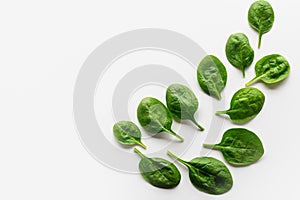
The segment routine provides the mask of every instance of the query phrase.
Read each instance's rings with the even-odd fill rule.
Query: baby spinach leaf
[[[251,87],[247,88],[243,88],[237,91],[233,96],[231,100],[230,107],[230,109],[223,111],[217,111],[216,114],[227,114],[233,122],[238,123],[243,123],[248,121],[254,118],[261,110],[263,106],[265,101],[265,97],[263,93],[259,90],[255,88]]]
[[[243,166],[252,164],[257,161],[262,157],[264,153],[264,149],[261,141],[258,136],[254,133],[246,129],[242,128],[233,128],[226,131],[223,136],[221,142],[218,144],[203,144],[204,147],[219,150],[221,151],[224,157],[227,162],[233,165],[239,166]]]
[[[220,94],[226,85],[227,79],[227,72],[225,67],[221,61],[216,57],[212,55],[208,55],[203,58],[198,67],[197,72],[197,76],[198,82],[201,88],[205,93],[218,99],[222,99]]]
[[[248,12],[248,21],[251,27],[257,31],[259,35],[258,48],[260,48],[261,44],[261,39],[263,34],[266,33],[271,30],[272,27],[274,22],[274,12],[272,6],[267,1],[263,0],[258,0],[251,5]]]
[[[191,120],[201,131],[205,129],[202,126],[198,124],[194,117],[194,115],[198,108],[198,101],[194,93],[187,87],[183,85],[179,84],[171,84],[167,89],[166,94],[166,98],[167,106],[171,113],[174,119],[179,120]]]
[[[289,75],[290,70],[290,66],[288,62],[283,56],[276,54],[271,54],[273,55],[268,55],[264,57],[257,62],[255,66],[256,77],[254,78],[245,85],[248,86],[260,80],[267,84],[273,84],[283,80]]]
[[[141,157],[141,159],[139,163],[139,170],[143,178],[149,183],[154,186],[161,188],[172,188],[176,187],[179,183],[181,179],[181,175],[179,171],[176,166],[172,163],[164,159],[160,158],[149,158],[142,154],[139,150],[135,148],[134,151],[135,152]]]
[[[199,157],[195,158],[188,162],[181,159],[176,156],[169,151],[168,150],[168,155],[173,158],[180,162],[184,165],[189,169],[189,176],[192,183],[195,187],[201,191],[211,194],[222,194],[228,191],[232,188],[233,182],[231,174],[229,170],[224,163],[214,158],[210,157]]]
[[[164,104],[157,99],[151,97],[147,97],[143,99],[142,100],[139,105],[137,111],[137,116],[140,123],[143,128],[147,131],[154,134],[155,135],[161,132],[166,132],[176,137],[182,141],[182,143],[185,139],[178,135],[172,130],[171,131],[171,126],[173,122],[172,116],[170,112]]]
[[[113,132],[116,139],[119,143],[126,145],[139,145],[146,149],[146,147],[141,141],[141,134],[140,130],[133,122],[129,121],[118,121],[113,127]]]
[[[249,67],[252,63],[254,58],[254,51],[250,45],[249,41],[246,35],[242,33],[231,34],[227,41],[226,46],[226,55],[229,62],[234,66],[242,70],[243,76],[244,78],[245,76],[245,68]]]

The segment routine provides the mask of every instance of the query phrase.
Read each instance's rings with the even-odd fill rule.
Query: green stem
[[[137,144],[144,148],[145,150],[147,148],[146,145],[139,141],[137,141]]]
[[[211,149],[219,150],[220,148],[218,145],[214,144],[203,144],[203,147]]]
[[[167,155],[168,155],[172,158],[178,161],[187,166],[189,166],[189,163],[181,159],[169,151],[167,151]]]
[[[245,67],[242,67],[243,78],[245,78]]]
[[[204,129],[195,119],[193,115],[190,120],[201,130],[199,131],[204,131]]]
[[[216,95],[218,99],[219,100],[223,99],[222,98],[218,90],[217,92],[215,92]]]
[[[143,154],[136,148],[134,148],[134,152],[138,154],[141,158],[148,158]]]
[[[259,31],[259,35],[258,48],[259,49],[261,45],[261,41],[263,33],[262,35],[261,31]]]
[[[256,77],[251,80],[247,83],[244,85],[247,87],[256,82],[262,79],[265,75],[266,74],[262,74],[262,75]]]
[[[216,114],[220,115],[223,114],[227,114],[227,110],[223,110],[225,111],[216,111],[215,115]]]
[[[184,141],[184,138],[179,135],[172,130],[170,129],[171,130],[164,128],[163,129],[164,131],[176,137],[182,142]]]

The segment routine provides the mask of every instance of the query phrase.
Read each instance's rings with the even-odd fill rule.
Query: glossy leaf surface
[[[212,55],[206,55],[202,60],[198,66],[197,73],[197,79],[199,84],[201,88],[205,93],[218,99],[221,99],[221,91],[225,88],[227,81],[227,72],[225,67],[223,63],[216,57]]]
[[[248,86],[258,81],[261,81],[267,84],[273,84],[281,81],[287,78],[290,72],[290,66],[287,60],[282,56],[278,54],[271,54],[273,55],[268,55],[264,57],[257,62],[255,67],[256,77],[254,78],[245,85]]]
[[[176,137],[181,141],[185,140],[180,136],[175,133],[171,128],[172,122],[173,124],[173,119],[170,112],[164,104],[157,99],[151,97],[147,97],[143,99],[142,100],[139,105],[137,111],[137,116],[140,123],[143,128],[147,131],[155,135],[161,132],[166,132]]]
[[[172,188],[176,187],[179,183],[181,179],[181,175],[179,171],[176,166],[172,163],[164,159],[160,158],[148,158],[137,149],[135,147],[134,151],[141,157],[141,159],[139,163],[139,170],[143,178],[149,183],[154,186],[161,188]]]
[[[251,65],[253,61],[254,57],[254,51],[250,45],[249,41],[246,35],[242,33],[231,34],[227,41],[226,46],[226,56],[229,62],[234,66],[242,70],[243,76],[244,78],[245,76],[245,69]]]
[[[139,145],[146,149],[146,147],[141,141],[141,133],[139,128],[133,122],[129,121],[119,121],[113,126],[113,130],[114,136],[119,143],[126,145]]]
[[[233,122],[238,123],[244,123],[254,118],[261,110],[263,106],[265,101],[265,97],[263,93],[259,90],[257,88],[249,87],[247,88],[243,88],[237,91],[233,96],[231,100],[230,107],[228,110],[222,111],[217,111],[216,114],[227,114]]]
[[[209,148],[215,149],[221,151],[226,161],[232,165],[243,166],[252,164],[257,161],[263,156],[264,152],[263,144],[259,138],[256,134],[246,129],[242,128],[233,128],[226,131],[223,135],[221,142],[218,144],[205,144],[202,146]]]
[[[167,106],[170,111],[171,112],[174,119],[179,120],[189,120],[193,122],[200,130],[204,130],[204,128],[195,120],[194,115],[197,110],[199,105],[198,100],[192,90],[191,90],[187,87],[181,84],[171,84],[167,89],[166,94],[166,98]]]
[[[223,162],[211,157],[199,157],[195,158],[188,162],[181,159],[176,156],[170,152],[168,152],[168,155],[180,162],[184,165],[189,169],[189,174],[190,180],[195,187],[199,190],[211,194],[221,194],[225,193],[231,189],[233,184],[233,180],[230,172]]]

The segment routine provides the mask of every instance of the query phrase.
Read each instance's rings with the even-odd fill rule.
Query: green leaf
[[[225,88],[227,80],[227,72],[225,67],[221,61],[216,57],[212,55],[208,55],[203,58],[198,67],[197,72],[197,76],[198,82],[201,88],[205,93],[218,99],[221,99],[221,94],[220,96],[221,91]]]
[[[176,166],[172,163],[164,159],[160,158],[149,158],[142,154],[139,150],[135,148],[134,151],[135,152],[139,155],[140,155],[141,159],[139,163],[139,170],[143,178],[149,183],[154,186],[161,188],[172,188],[176,187],[179,183],[181,179],[181,175],[179,171]]]
[[[113,130],[114,136],[118,142],[124,145],[139,145],[146,149],[146,147],[141,141],[141,134],[140,130],[133,122],[127,121],[120,121],[113,126]]]
[[[263,144],[259,138],[256,134],[246,129],[242,128],[233,128],[226,131],[223,136],[221,142],[218,144],[203,144],[204,147],[215,149],[221,151],[226,161],[232,165],[243,166],[252,164],[257,161],[263,156],[264,152]]]
[[[151,97],[147,97],[143,99],[142,100],[139,105],[137,111],[137,116],[140,123],[143,128],[147,131],[154,134],[155,135],[162,132],[166,132],[176,137],[181,141],[183,142],[184,140],[185,139],[175,133],[171,128],[173,121],[172,117],[170,112],[164,104],[157,99]]]
[[[231,34],[227,41],[226,46],[226,55],[229,62],[234,66],[242,70],[243,76],[244,78],[245,76],[245,69],[251,65],[253,61],[254,57],[254,51],[250,45],[249,41],[246,35],[242,33]]]
[[[179,84],[171,84],[167,89],[166,94],[166,98],[167,106],[171,113],[174,119],[179,120],[190,120],[202,131],[205,129],[195,121],[194,115],[198,108],[198,101],[194,93],[187,87],[183,85]]]
[[[263,34],[269,32],[271,29],[273,25],[274,21],[274,12],[272,6],[267,1],[263,0],[261,0],[254,2],[250,7],[248,13],[248,21],[251,27],[257,31],[259,35],[258,48],[260,48],[261,44],[261,39]]]
[[[265,101],[265,97],[263,93],[259,90],[255,88],[251,87],[247,88],[243,88],[237,91],[233,96],[231,100],[230,107],[230,109],[222,111],[217,111],[216,114],[227,114],[233,122],[238,123],[244,123],[254,118],[261,110],[263,106]]]
[[[211,194],[222,194],[228,192],[232,188],[233,182],[231,174],[229,170],[224,163],[214,158],[210,157],[198,157],[193,159],[189,162],[183,160],[179,158],[173,154],[168,150],[168,155],[176,160],[180,162],[184,165],[189,169],[189,174],[190,180],[195,187],[199,190]]]
[[[246,86],[248,86],[260,80],[265,83],[268,84],[273,84],[281,81],[287,78],[290,72],[290,66],[287,60],[282,56],[278,54],[272,54],[264,57],[257,62],[255,66],[256,77],[247,83],[246,82]]]

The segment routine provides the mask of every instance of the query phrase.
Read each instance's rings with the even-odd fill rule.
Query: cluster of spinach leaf
[[[137,115],[140,125],[148,132],[154,135],[162,132],[166,132],[176,137],[182,142],[185,140],[171,129],[173,119],[177,121],[186,120],[190,120],[202,131],[205,129],[195,120],[194,115],[199,106],[199,102],[193,91],[184,85],[176,83],[169,86],[166,92],[166,106],[158,99],[151,97],[144,98],[140,103],[137,110]],[[287,60],[282,56],[278,54],[271,54],[262,58],[256,63],[255,68],[256,76],[246,84],[246,88],[242,88],[235,93],[232,98],[229,109],[222,111],[217,111],[216,114],[227,114],[233,123],[244,123],[256,117],[262,109],[265,102],[265,96],[259,89],[248,86],[260,80],[267,84],[273,84],[286,79],[290,72],[290,66]],[[264,147],[259,137],[253,132],[244,128],[230,128],[223,134],[221,142],[217,144],[203,144],[203,147],[221,151],[226,161],[233,166],[244,166],[252,164],[258,161],[264,155]],[[222,194],[230,190],[233,184],[233,179],[229,170],[223,162],[211,157],[197,157],[188,162],[176,156],[168,150],[167,154],[172,158],[183,164],[188,168],[190,181],[198,190],[211,194]],[[174,188],[180,183],[181,175],[177,167],[172,163],[162,158],[150,158],[141,153],[136,147],[133,151],[140,156],[139,169],[142,176],[147,182],[156,187],[163,188]],[[215,55],[208,55],[202,59],[197,70],[197,78],[200,88],[207,94],[220,100],[222,91],[225,87],[227,82],[227,70],[223,63]],[[251,65],[254,59],[254,51],[250,45],[248,37],[242,33],[234,33],[228,39],[226,45],[226,56],[229,62],[234,66],[242,70],[243,75],[245,78],[245,69]],[[251,27],[258,31],[259,37],[258,48],[260,48],[262,35],[267,32],[272,28],[274,21],[274,12],[272,7],[266,0],[258,0],[251,5],[248,12],[248,21]],[[114,135],[118,142],[124,145],[139,145],[146,149],[146,145],[141,142],[141,132],[137,125],[129,121],[120,121],[114,125],[113,130]]]

